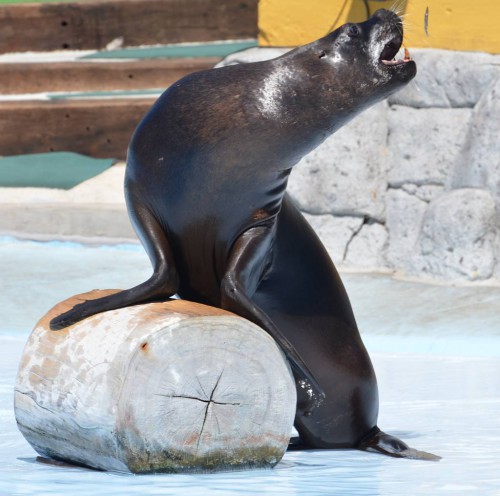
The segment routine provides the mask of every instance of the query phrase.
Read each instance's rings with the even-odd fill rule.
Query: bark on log
[[[280,350],[270,336],[257,326],[233,314],[214,308],[180,300],[140,305],[99,314],[60,332],[49,331],[49,320],[82,300],[96,298],[114,291],[92,291],[76,296],[59,304],[40,320],[29,339],[20,364],[15,391],[15,412],[19,428],[32,447],[43,456],[105,470],[128,471],[135,473],[226,470],[235,468],[275,466],[286,451],[295,414],[296,393],[293,377]]]

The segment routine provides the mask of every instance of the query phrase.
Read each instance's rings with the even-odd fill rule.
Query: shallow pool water
[[[498,308],[500,289],[484,287],[456,287],[434,286],[395,280],[385,275],[343,274],[363,336],[371,355],[378,378],[381,399],[379,425],[386,431],[401,437],[414,447],[442,455],[439,463],[396,459],[353,450],[288,452],[275,469],[210,474],[135,476],[48,465],[36,461],[36,454],[17,429],[13,409],[13,386],[23,345],[36,321],[56,302],[73,294],[96,288],[128,287],[142,281],[150,274],[148,261],[139,246],[91,247],[66,243],[32,243],[3,238],[0,242],[0,272],[2,279],[2,310],[0,322],[0,495],[110,494],[225,495],[238,494],[371,495],[500,495],[500,312]]]

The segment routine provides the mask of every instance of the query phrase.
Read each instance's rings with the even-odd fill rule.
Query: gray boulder
[[[355,234],[346,248],[346,254],[344,262],[344,266],[360,269],[374,269],[386,266],[385,252],[388,244],[388,233],[384,225],[376,223],[365,223],[357,234]]]
[[[480,187],[489,190],[500,205],[500,76],[483,96],[473,112],[470,125],[464,141],[461,153],[457,158],[450,180],[451,188]]]
[[[387,157],[386,142],[388,130],[386,104],[382,103],[366,111],[329,138],[321,145],[309,154],[294,168],[289,181],[288,190],[301,209],[310,213],[318,214],[331,213],[341,216],[367,217],[382,221],[385,216],[384,208],[387,185]]]
[[[402,90],[389,98],[389,103],[409,106],[419,108],[438,107],[442,108],[457,107],[474,107],[484,92],[500,73],[500,56],[485,53],[438,50],[413,49],[411,53],[418,66],[418,72],[415,80]]]
[[[419,199],[428,203],[438,197],[444,192],[445,188],[443,185],[435,184],[430,184],[418,185],[411,183],[406,183],[401,185],[401,189],[407,193],[411,195],[415,196]]]
[[[493,197],[486,191],[478,189],[459,189],[448,193],[430,203],[423,219],[418,245],[423,262],[423,271],[432,276],[451,278],[465,278],[471,280],[486,279],[492,276],[495,265],[495,258],[497,230],[496,221],[496,206]]]
[[[339,267],[344,267],[364,269],[372,269],[381,267],[386,265],[384,253],[387,246],[388,236],[387,231],[382,224],[365,222],[363,218],[357,217],[338,217],[328,214],[319,215],[303,214],[320,238],[335,264]]]
[[[393,268],[400,269],[413,273],[419,265],[420,261],[416,252],[416,247],[422,223],[427,206],[427,203],[416,196],[408,193],[401,189],[390,189],[387,195],[387,218],[386,225],[389,235],[389,245],[387,249],[387,261],[389,266]]]
[[[496,223],[497,227],[497,233],[495,245],[495,257],[496,263],[494,271],[493,277],[500,279],[500,226],[500,209],[497,204],[497,219]]]
[[[400,186],[406,183],[413,183],[419,185],[441,185],[445,184],[461,150],[464,141],[471,112],[471,109],[417,109],[399,106],[393,106],[388,113],[389,123],[389,136],[388,140],[389,160],[389,183],[393,186]]]
[[[346,254],[347,246],[351,241],[355,235],[360,230],[363,223],[363,218],[347,217],[335,217],[329,214],[319,215],[313,215],[305,213],[304,215],[320,238],[335,264],[339,266],[343,264]]]

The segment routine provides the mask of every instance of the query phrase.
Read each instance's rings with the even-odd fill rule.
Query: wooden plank
[[[98,158],[111,158],[124,159],[131,135],[140,120],[154,102],[155,98],[131,98],[127,99],[65,100],[14,102],[0,102],[0,156],[57,151],[71,151]]]
[[[123,46],[137,46],[145,44],[165,44],[170,43],[255,38],[257,34],[257,0],[110,0],[104,1],[90,0],[81,3],[17,4],[0,4],[0,53],[31,51],[46,51],[66,49],[104,49],[108,43],[118,38],[123,38]]]
[[[211,68],[218,62],[219,58],[207,58],[205,59],[168,59],[127,61],[114,63],[108,63],[81,61],[67,62],[29,63],[10,63],[0,64],[0,91],[5,95],[14,94],[49,92],[87,91],[132,90],[148,88],[165,88],[187,74],[197,71]]]

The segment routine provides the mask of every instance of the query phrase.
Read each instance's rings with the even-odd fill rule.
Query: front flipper
[[[153,275],[146,281],[130,289],[97,299],[85,301],[75,306],[68,311],[54,318],[50,323],[51,330],[59,330],[76,323],[95,314],[157,299],[165,300],[175,294],[178,288],[179,279],[175,264],[172,250],[166,233],[151,211],[129,194],[127,199],[131,221],[149,256],[154,270]]]
[[[358,448],[365,451],[375,451],[393,457],[415,459],[433,461],[439,461],[441,457],[433,454],[411,448],[401,440],[382,431],[377,426],[359,443]]]
[[[177,287],[176,283],[172,284],[169,277],[161,272],[155,272],[155,274],[147,281],[133,288],[100,298],[84,301],[76,305],[66,312],[52,319],[50,323],[50,329],[54,331],[60,330],[83,320],[86,318],[99,313],[157,299],[165,300],[172,296],[176,293]]]
[[[311,386],[317,397],[316,401],[318,405],[322,400],[324,393],[317,381],[294,347],[269,318],[252,300],[252,296],[264,276],[267,264],[271,262],[271,255],[273,237],[275,233],[275,222],[270,222],[267,224],[254,227],[241,234],[232,247],[225,273],[221,285],[221,307],[237,314],[257,324],[269,333],[275,340],[285,354],[298,378]]]

